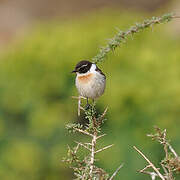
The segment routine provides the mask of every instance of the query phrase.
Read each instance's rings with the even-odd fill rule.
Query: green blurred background
[[[136,22],[148,17],[172,10],[175,5],[167,1],[165,5],[150,9],[137,7],[127,10],[128,5],[114,7],[109,5],[92,8],[85,12],[82,5],[81,12],[68,14],[68,10],[58,16],[52,15],[42,19],[35,18],[27,26],[21,24],[21,30],[14,28],[10,34],[6,33],[7,37],[1,36],[0,73],[0,178],[4,180],[55,180],[59,179],[68,180],[73,178],[72,172],[61,160],[66,154],[68,144],[72,146],[75,139],[86,139],[78,135],[68,134],[65,128],[65,124],[79,121],[77,114],[77,102],[70,97],[77,94],[74,84],[75,77],[70,73],[79,60],[92,58],[97,53],[100,46],[106,44],[108,38],[110,38],[117,32],[117,28],[124,30]],[[176,22],[171,22],[165,25],[160,25],[139,34],[129,40],[113,53],[109,55],[105,62],[99,65],[107,77],[107,86],[105,94],[98,100],[97,105],[100,112],[108,105],[107,120],[103,128],[104,133],[109,134],[100,141],[100,145],[115,144],[112,148],[101,153],[98,157],[98,165],[111,173],[124,161],[124,165],[116,179],[133,180],[151,179],[144,175],[138,174],[136,170],[144,167],[145,162],[131,147],[136,144],[156,165],[164,156],[162,147],[148,138],[146,134],[152,132],[154,124],[167,129],[171,143],[178,153],[180,149],[180,127],[179,123],[180,113],[180,36]]]

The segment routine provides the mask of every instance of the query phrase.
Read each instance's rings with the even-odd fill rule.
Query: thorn
[[[113,146],[115,144],[110,144],[112,145],[109,145],[96,151],[95,154],[107,149]]]

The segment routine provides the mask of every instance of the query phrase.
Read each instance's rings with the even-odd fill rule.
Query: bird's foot
[[[88,102],[85,106],[85,110],[88,110],[92,107],[91,106]]]

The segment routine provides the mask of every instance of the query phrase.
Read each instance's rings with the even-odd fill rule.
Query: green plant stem
[[[133,26],[128,29],[129,30],[123,31],[119,30],[115,36],[111,39],[108,41],[106,46],[100,48],[99,52],[96,56],[92,58],[92,61],[97,64],[98,63],[104,61],[108,54],[108,53],[113,52],[116,48],[121,46],[122,43],[126,42],[126,40],[131,34],[131,36],[135,34],[153,26],[154,25],[159,24],[166,23],[170,21],[174,18],[180,18],[180,16],[175,16],[174,13],[170,13],[168,14],[164,14],[163,16],[159,17],[153,17],[150,19],[145,20],[141,23],[137,23]]]

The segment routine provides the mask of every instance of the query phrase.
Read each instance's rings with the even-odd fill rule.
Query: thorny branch
[[[138,172],[150,175],[152,180],[156,180],[155,179],[158,175],[154,172],[147,171],[145,170],[151,167],[152,166],[148,165],[146,167],[141,170],[138,171]]]
[[[151,167],[162,180],[166,180],[165,179],[163,176],[151,161],[142,153],[139,149],[134,146],[132,147],[147,161],[149,165],[148,167]],[[146,167],[146,169],[147,169],[147,168]],[[142,172],[143,172],[143,171],[142,170]]]
[[[84,130],[80,129],[74,127],[73,129],[76,131],[89,136],[93,137],[93,134],[90,133]]]
[[[97,140],[98,140],[106,135],[105,134],[101,134],[101,127],[104,122],[106,113],[107,113],[107,108],[105,108],[104,112],[101,114],[97,114],[95,107],[95,103],[94,105],[93,103],[89,109],[83,109],[85,113],[85,118],[90,122],[84,127],[79,124],[69,124],[67,125],[67,129],[72,132],[77,132],[90,137],[91,138],[90,142],[88,142],[84,143],[75,141],[77,145],[74,149],[69,148],[68,153],[68,157],[63,160],[70,165],[70,166],[74,171],[74,175],[75,175],[77,179],[82,180],[103,179],[101,180],[111,180],[116,176],[120,169],[121,169],[122,165],[118,168],[117,169],[109,179],[109,174],[102,169],[98,167],[95,165],[96,159],[95,157],[97,153],[99,153],[113,146],[114,145],[108,145],[99,149],[98,150],[96,146],[97,144]],[[80,147],[87,150],[88,154],[88,155],[81,159],[80,158]],[[79,102],[79,97],[72,97],[78,99]]]
[[[77,96],[72,96],[73,99],[78,99],[78,116],[80,116],[80,110],[85,110],[81,105],[81,99],[87,99],[85,97],[81,96],[75,97]]]
[[[109,179],[109,180],[113,180],[114,178],[122,167],[123,167],[123,164],[121,164],[112,175]]]
[[[95,150],[95,154],[105,150],[113,146],[115,144],[111,144],[111,145],[106,146],[96,151]]]
[[[121,46],[121,44],[125,43],[128,37],[140,32],[148,28],[153,27],[153,25],[159,24],[166,23],[170,21],[175,18],[180,18],[180,16],[178,16],[173,13],[168,13],[170,14],[164,14],[163,16],[159,17],[152,17],[151,19],[147,19],[145,20],[141,23],[137,23],[133,26],[131,26],[128,30],[124,31],[118,30],[118,31],[113,38],[112,38],[108,41],[106,46],[100,48],[99,52],[98,53],[95,57],[92,58],[92,60],[94,63],[98,63],[104,61],[105,58],[107,57],[108,53],[113,52],[116,48]]]
[[[156,133],[154,134],[148,134],[147,136],[152,138],[152,140],[156,140],[157,141],[161,144],[163,145],[163,147],[165,154],[165,158],[160,163],[164,172],[162,173],[161,174],[158,167],[157,169],[148,158],[138,149],[134,146],[133,147],[148,163],[148,165],[143,169],[139,171],[141,173],[148,174],[151,176],[152,180],[155,180],[156,177],[160,177],[161,179],[168,180],[174,180],[174,172],[178,173],[179,171],[180,173],[180,158],[170,144],[166,137],[167,137],[167,133],[166,129],[162,131],[161,130],[160,128],[156,127],[155,128]],[[153,172],[145,171],[150,168],[151,168],[155,171]]]
[[[73,170],[77,180],[90,180],[94,179],[107,180],[113,180],[123,165],[120,165],[112,175],[111,178],[104,170],[100,168],[95,165],[95,157],[96,153],[100,152],[107,149],[111,147],[112,145],[107,146],[97,150],[96,149],[97,140],[106,135],[101,133],[101,127],[104,122],[106,113],[107,111],[107,107],[101,115],[96,114],[95,103],[88,109],[83,108],[81,105],[81,99],[86,99],[81,96],[75,97],[73,96],[72,98],[78,99],[78,116],[80,116],[80,110],[84,110],[86,117],[85,117],[90,123],[85,127],[78,123],[74,124],[69,124],[66,126],[69,132],[78,132],[85,135],[89,136],[92,140],[88,143],[76,142],[78,145],[73,148],[68,147],[68,153],[67,157],[63,161],[69,164],[69,165]],[[165,159],[161,163],[164,172],[163,176],[160,172],[158,167],[157,169],[148,158],[139,150],[134,146],[134,148],[149,164],[143,169],[138,172],[149,174],[153,180],[158,176],[163,180],[173,180],[172,178],[173,172],[180,171],[180,158],[166,139],[166,130],[164,133],[157,136],[150,136],[154,138],[164,145],[164,150],[166,155]],[[116,35],[111,39],[110,39],[105,47],[100,48],[99,53],[95,57],[91,58],[94,63],[98,63],[101,62],[107,57],[108,53],[112,52],[123,43],[126,41],[127,37],[131,36],[147,28],[149,28],[156,24],[160,24],[165,23],[170,21],[174,18],[180,18],[180,16],[177,16],[172,13],[166,14],[160,17],[153,17],[144,21],[143,23],[137,23],[126,31],[118,31]],[[80,153],[80,147],[84,148],[84,149],[88,150],[89,154],[84,157],[80,157],[83,155]],[[153,172],[146,171],[151,167],[155,171]],[[169,150],[174,155],[170,159],[169,152]],[[165,135],[162,138],[161,135]]]
[[[90,176],[92,179],[93,175],[93,171],[95,158],[95,149],[97,137],[97,132],[94,132],[94,133],[91,143],[91,152],[90,167]]]

